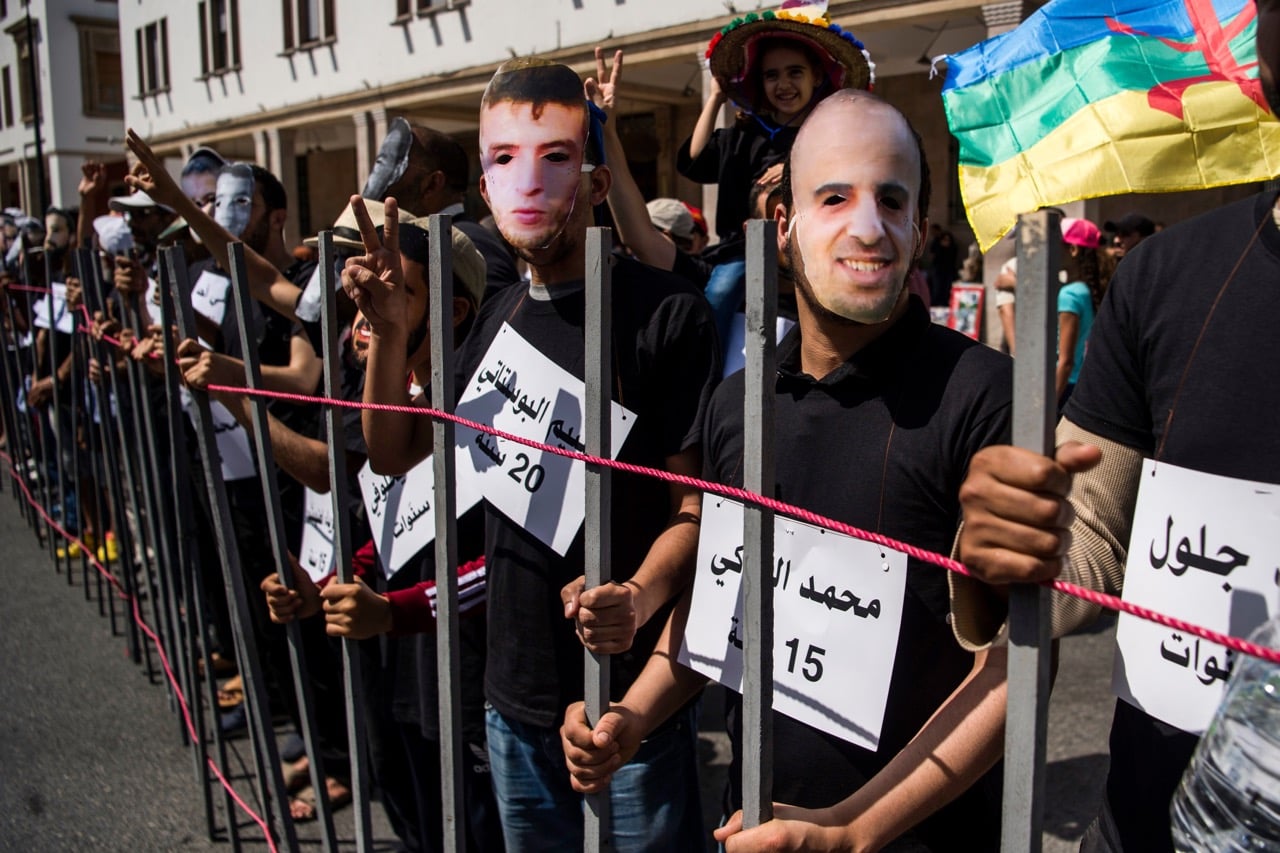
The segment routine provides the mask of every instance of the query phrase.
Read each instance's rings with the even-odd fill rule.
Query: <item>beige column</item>
[[[302,236],[299,232],[300,211],[304,200],[299,198],[298,189],[297,160],[295,150],[296,129],[273,127],[265,131],[269,147],[269,163],[267,167],[281,182],[287,195],[289,207],[284,232],[285,247],[290,250],[301,242]]]
[[[377,143],[372,138],[372,130],[369,112],[363,111],[357,111],[352,117],[355,129],[356,173],[356,182],[359,188],[363,188],[369,177],[376,152]]]

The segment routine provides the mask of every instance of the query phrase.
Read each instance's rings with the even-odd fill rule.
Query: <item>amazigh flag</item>
[[[1019,213],[1080,199],[1131,192],[1177,191],[1270,179],[1280,174],[1280,126],[1262,95],[1255,52],[1256,10],[1252,0],[1052,0],[1015,29],[946,58],[948,69],[943,94],[948,123],[959,144],[960,182],[969,220],[984,251],[1013,226]]]

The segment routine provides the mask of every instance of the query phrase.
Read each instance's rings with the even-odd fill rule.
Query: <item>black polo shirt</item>
[[[973,454],[985,446],[1010,440],[1011,360],[955,332],[931,323],[925,305],[912,296],[907,311],[888,331],[822,380],[803,373],[800,366],[801,328],[796,326],[779,347],[776,393],[776,498],[935,552],[949,553],[960,518],[959,490]],[[973,656],[956,645],[948,624],[948,588],[944,570],[909,559],[903,616],[879,750],[872,752],[775,713],[774,799],[806,807],[825,807],[844,799],[875,775],[900,751],[973,668]],[[910,836],[917,849],[946,851],[999,849],[999,766],[957,800],[922,823]],[[714,394],[704,429],[707,478],[740,487],[742,478],[744,373],[729,376]],[[730,795],[734,809],[740,806],[740,698],[733,694],[730,704],[730,730],[735,746]]]
[[[1280,313],[1280,233],[1273,221],[1274,192],[1260,194],[1176,225],[1143,241],[1121,262],[1105,296],[1090,337],[1089,353],[1064,416],[1087,430],[1155,457],[1168,463],[1212,474],[1280,484],[1280,445],[1275,436],[1275,414],[1280,403],[1280,339],[1273,320]],[[1107,784],[1108,802],[1125,851],[1173,851],[1168,806],[1198,740],[1118,699],[1111,735],[1111,763]]]
[[[615,400],[638,415],[619,455],[620,460],[661,469],[667,457],[699,445],[704,409],[723,367],[710,310],[704,298],[680,278],[629,259],[617,259],[612,275]],[[526,724],[547,727],[560,724],[565,706],[583,697],[583,648],[563,610],[560,589],[584,573],[584,536],[581,529],[563,558],[486,503],[486,570],[489,624],[485,696],[501,714]],[[582,283],[566,282],[538,291],[552,298],[536,299],[529,286],[506,287],[484,304],[458,358],[457,389],[464,390],[504,322],[557,365],[576,377],[583,377],[585,297]],[[632,576],[671,517],[670,491],[660,480],[614,472],[612,501],[613,579],[620,582]],[[669,604],[638,631],[630,651],[612,656],[612,698],[620,700],[647,660],[665,623]]]

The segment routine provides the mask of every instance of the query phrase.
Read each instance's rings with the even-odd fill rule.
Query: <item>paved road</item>
[[[10,498],[0,496],[0,589],[0,682],[5,700],[0,709],[0,851],[227,851],[228,843],[209,841],[192,754],[180,742],[178,717],[171,711],[164,686],[126,658],[124,637],[112,635],[107,618],[99,616],[96,600],[87,602],[77,570],[70,585],[54,568]],[[1106,734],[1113,702],[1108,695],[1112,631],[1109,624],[1096,632],[1066,639],[1051,717],[1046,853],[1071,851],[1094,811],[1106,768]],[[701,751],[704,812],[713,827],[728,763],[728,749],[715,696],[705,706]],[[261,811],[246,777],[250,758],[246,740],[233,748],[232,775],[235,786]],[[372,810],[379,850],[392,850],[393,837],[379,807]],[[256,829],[240,814],[246,850],[266,850]],[[350,808],[338,814],[338,833],[353,850]],[[315,850],[317,832],[313,824],[299,831]],[[0,483],[8,495],[8,470],[0,471]]]

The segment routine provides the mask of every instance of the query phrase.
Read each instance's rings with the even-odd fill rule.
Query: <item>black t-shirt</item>
[[[707,302],[681,279],[627,259],[618,259],[612,273],[615,401],[638,414],[619,459],[653,468],[663,468],[665,458],[701,444],[701,417],[722,367],[713,324]],[[489,649],[485,695],[499,712],[529,725],[557,726],[567,705],[583,697],[583,649],[563,611],[560,589],[584,573],[584,536],[581,529],[563,558],[497,511],[486,505],[486,570],[489,616]],[[465,388],[504,322],[557,365],[580,379],[584,373],[584,291],[581,284],[564,282],[545,289],[520,286],[505,289],[484,305],[460,354],[457,375],[459,393]],[[657,480],[614,472],[612,513],[613,579],[620,582],[632,576],[671,516],[668,486]],[[612,657],[612,692],[620,699],[645,663],[665,622],[665,608],[640,629],[630,651]],[[535,291],[553,298],[535,298]]]
[[[973,454],[983,447],[1010,439],[1011,361],[957,333],[931,323],[924,305],[912,296],[907,312],[891,329],[821,381],[800,372],[800,327],[796,327],[779,346],[776,394],[776,498],[934,552],[948,553],[960,519],[959,490]],[[947,620],[949,610],[946,572],[909,558],[902,623],[878,752],[871,752],[780,714],[774,714],[774,799],[806,807],[828,807],[859,789],[900,751],[972,669],[973,656],[956,645]],[[958,799],[922,823],[907,837],[927,850],[997,850],[1000,818],[998,766]],[[744,373],[736,372],[719,386],[709,407],[704,434],[707,478],[735,486],[742,483]],[[741,744],[740,697],[730,694],[730,728],[735,744]],[[733,809],[741,806],[740,760],[735,748],[730,795]]]
[[[671,269],[672,273],[684,279],[700,290],[704,289],[715,266],[699,255],[691,254],[677,248]]]
[[[486,269],[486,282],[482,302],[491,299],[497,293],[508,286],[521,280],[512,252],[501,240],[481,225],[464,218],[455,217],[452,224],[467,236],[485,261]]]
[[[1064,416],[1083,428],[1152,457],[1164,440],[1161,461],[1207,473],[1280,484],[1280,444],[1274,437],[1275,412],[1280,402],[1280,339],[1273,321],[1280,309],[1280,234],[1271,217],[1276,193],[1264,193],[1197,217],[1146,239],[1119,264],[1090,335],[1089,354]],[[1198,739],[1119,701],[1112,729],[1108,798],[1125,850],[1171,850],[1169,803]],[[1214,311],[1213,304],[1228,277],[1230,281]]]
[[[743,239],[743,223],[752,216],[748,203],[750,189],[755,178],[772,165],[784,161],[797,135],[798,125],[779,128],[770,135],[755,118],[747,117],[738,120],[733,126],[715,130],[707,144],[696,159],[690,156],[691,139],[686,139],[678,152],[677,169],[685,177],[700,183],[720,186],[715,215],[716,230],[722,241],[735,243]]]

